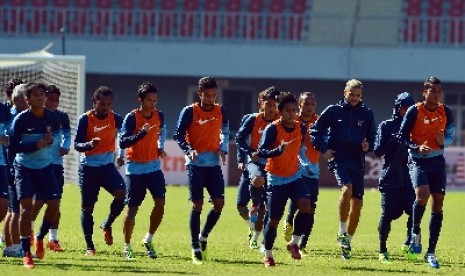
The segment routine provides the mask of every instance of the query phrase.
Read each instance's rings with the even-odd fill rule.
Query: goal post
[[[53,55],[43,50],[41,51],[23,54],[0,54],[0,82],[1,86],[0,99],[3,104],[7,101],[5,90],[5,86],[10,79],[14,77],[20,77],[26,82],[40,82],[49,85],[56,85],[61,91],[59,110],[65,111],[69,116],[71,125],[72,145],[76,133],[78,117],[85,112],[85,56],[59,55]],[[77,183],[78,179],[79,153],[71,149],[68,155],[65,156],[64,160],[65,182]]]

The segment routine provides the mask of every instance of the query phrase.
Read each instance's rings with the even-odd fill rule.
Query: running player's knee
[[[270,219],[269,222],[270,227],[277,228],[279,224],[279,220],[277,219]]]
[[[202,212],[203,206],[203,201],[197,202],[198,201],[194,202],[193,201],[192,210],[195,212]]]
[[[342,187],[342,197],[347,200],[351,199],[352,197],[352,185],[348,184],[350,185],[346,185]]]
[[[116,190],[114,193],[115,200],[116,199],[120,201],[124,201],[126,197],[126,193],[125,190]]]
[[[222,210],[224,206],[224,201],[222,200],[213,200],[213,209],[217,212],[222,212]]]
[[[255,177],[253,178],[252,178],[251,182],[253,186],[258,188],[263,186],[265,184],[265,180],[264,177]]]

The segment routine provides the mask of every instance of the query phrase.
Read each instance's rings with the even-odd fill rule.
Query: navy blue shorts
[[[383,190],[381,193],[381,200],[382,216],[383,216],[390,220],[394,220],[397,219],[404,213],[410,216],[412,213],[413,204],[416,197],[414,189],[410,186],[406,186],[401,188],[389,190]]]
[[[64,183],[64,169],[63,165],[57,164],[53,164],[53,168],[55,177],[57,181],[59,191],[60,195],[60,199],[61,199],[63,191]]]
[[[153,172],[139,175],[128,175],[128,185],[127,198],[129,207],[139,207],[143,201],[145,197],[147,189],[151,194],[153,199],[164,199],[166,192],[166,187],[164,175],[162,171],[158,170]]]
[[[5,165],[0,165],[0,198],[8,199],[9,197],[8,189],[9,183],[9,174],[8,167]]]
[[[413,186],[416,187],[425,185],[429,185],[430,193],[439,193],[445,195],[446,185],[446,179],[445,160],[442,155],[437,157],[427,158],[410,158],[408,166],[409,166],[409,171]]]
[[[300,199],[305,198],[311,201],[311,196],[307,185],[303,179],[299,177],[299,179],[289,183],[281,185],[269,185],[267,189],[267,194],[269,215],[270,219],[276,219],[280,220],[283,216],[288,199],[291,199],[291,201],[296,202]]]
[[[188,183],[190,195],[190,200],[193,201],[201,200],[204,198],[203,193],[203,188],[205,187],[210,196],[211,199],[224,199],[224,193],[225,189],[224,184],[224,180],[221,169],[220,165],[207,167],[188,165],[186,167],[188,179]]]
[[[364,171],[362,167],[358,170],[353,168],[349,168],[346,163],[342,162],[336,162],[333,160],[328,165],[334,173],[339,186],[347,186],[348,184],[352,184],[352,197],[358,199],[363,200],[364,192]]]
[[[117,169],[113,163],[105,165],[96,167],[86,166],[81,165],[79,169],[79,184],[82,198],[81,201],[82,207],[90,207],[94,206],[98,199],[99,192],[101,186],[111,194],[118,190],[126,190],[126,186],[122,177]]]
[[[237,206],[246,207],[249,202],[251,198],[250,193],[250,183],[249,174],[248,170],[243,170],[241,174],[241,176],[240,181],[238,186],[237,201]]]
[[[13,184],[13,186],[10,185],[8,188],[9,196],[9,211],[13,213],[19,213],[20,207],[20,206],[17,194],[16,188]]]
[[[58,199],[60,196],[57,183],[55,178],[52,164],[43,168],[39,169],[31,169],[23,166],[16,162],[14,163],[15,173],[15,182],[17,191],[17,195],[19,200],[26,198],[31,198],[35,196],[37,199],[46,201],[49,200]]]
[[[316,208],[316,204],[318,200],[319,189],[318,180],[317,178],[313,178],[303,177],[303,179],[307,186],[310,193],[310,197],[311,203],[312,208]]]

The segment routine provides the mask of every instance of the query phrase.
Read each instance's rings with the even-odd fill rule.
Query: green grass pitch
[[[464,206],[465,192],[447,192],[444,207],[444,222],[436,254],[442,266],[439,270],[430,269],[426,263],[409,261],[399,250],[404,238],[406,220],[405,216],[393,222],[388,244],[388,248],[393,260],[391,265],[381,264],[378,260],[378,239],[377,228],[380,211],[379,202],[381,197],[377,191],[366,191],[360,224],[353,240],[352,260],[346,261],[342,260],[335,240],[338,226],[337,206],[339,190],[322,189],[320,192],[314,227],[309,243],[310,255],[295,262],[285,250],[285,242],[282,235],[282,223],[279,228],[274,251],[277,267],[265,268],[262,263],[263,255],[257,250],[249,250],[247,242],[247,226],[236,212],[236,188],[230,187],[226,188],[226,205],[218,224],[210,235],[208,260],[202,266],[194,266],[191,261],[190,236],[188,225],[191,205],[188,199],[187,187],[171,186],[167,188],[165,217],[154,238],[154,244],[160,258],[154,260],[144,256],[144,250],[139,243],[147,230],[152,201],[146,198],[137,216],[132,243],[137,256],[136,261],[127,261],[122,258],[123,241],[122,230],[122,218],[125,212],[118,218],[113,226],[114,245],[108,247],[104,242],[99,226],[107,214],[111,197],[102,189],[94,214],[94,237],[97,253],[95,257],[84,257],[85,247],[80,224],[80,194],[77,185],[65,185],[64,196],[62,203],[62,216],[59,233],[60,242],[66,250],[63,254],[47,251],[44,260],[36,260],[36,268],[32,271],[27,271],[23,267],[20,259],[6,258],[0,257],[0,268],[8,275],[23,275],[27,272],[36,275],[107,275],[111,273],[121,275],[131,275],[135,273],[149,274],[226,275],[267,275],[272,274],[293,275],[373,274],[431,273],[449,275],[465,275],[465,223]],[[423,246],[427,248],[429,211],[426,211],[422,226],[423,232]],[[202,223],[210,206],[207,202],[202,215]],[[38,219],[36,228],[41,225]]]

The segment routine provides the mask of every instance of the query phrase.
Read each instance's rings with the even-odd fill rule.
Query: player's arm
[[[401,142],[400,143],[417,152],[420,146],[420,145],[415,144],[414,142],[410,141],[410,134],[417,119],[418,113],[416,106],[412,106],[407,109],[406,113],[403,118],[400,129],[397,135],[397,139]]]
[[[307,149],[305,145],[305,135],[309,135],[308,134],[306,127],[304,125],[300,124],[301,131],[302,135],[301,145],[298,158],[300,163],[304,168],[310,174],[314,173],[314,170],[312,170],[312,166],[313,167],[311,163],[308,159],[306,153]]]
[[[245,164],[247,160],[247,154],[241,150],[240,149],[236,142],[237,148],[237,154],[236,159],[237,157],[237,163],[240,164]],[[241,127],[247,119],[251,116],[251,114],[247,114],[243,116],[241,120]]]
[[[239,151],[249,155],[250,155],[257,150],[251,148],[248,144],[247,142],[247,138],[251,135],[256,118],[255,116],[249,116],[243,123],[239,129],[235,137],[235,142]]]
[[[88,126],[88,118],[86,114],[82,114],[84,115],[81,115],[78,121],[77,132],[75,138],[74,146],[75,150],[79,152],[83,152],[88,151],[93,149],[93,146],[92,141],[86,141],[86,134]]]
[[[386,149],[390,147],[388,146],[393,143],[394,140],[392,135],[389,135],[384,129],[386,125],[386,124],[385,120],[379,124],[376,135],[374,146],[374,154],[379,157],[384,156],[386,153]]]
[[[376,132],[377,128],[376,126],[374,117],[373,112],[370,112],[369,125],[368,129],[367,130],[366,140],[368,143],[368,150],[365,152],[369,152],[373,151],[374,147],[374,144],[376,136]]]
[[[229,121],[226,110],[223,106],[221,106],[222,118],[222,122],[220,136],[220,151],[224,153],[224,154],[228,154],[228,145],[230,132],[229,127]]]
[[[134,114],[131,112],[126,115],[122,124],[121,132],[119,140],[119,146],[121,149],[125,149],[133,145],[141,139],[146,135],[146,132],[142,129],[135,133],[134,132],[136,128],[136,120]]]
[[[310,136],[313,146],[323,154],[327,152],[329,148],[328,143],[328,128],[330,127],[329,122],[329,110],[330,106],[323,111],[315,123],[310,129]]]
[[[21,116],[17,116],[13,121],[10,131],[10,141],[9,148],[11,152],[16,154],[20,152],[25,153],[31,153],[40,150],[36,142],[23,142],[21,138],[24,132],[27,127],[27,122],[23,121]]]
[[[62,125],[63,139],[61,144],[61,148],[65,149],[65,150],[69,151],[71,146],[71,131],[70,120],[68,114],[64,113],[63,114],[63,120]]]
[[[189,155],[193,150],[190,144],[187,142],[185,138],[187,130],[192,122],[193,118],[193,107],[191,106],[186,106],[181,112],[178,120],[176,126],[173,138],[178,144],[182,151],[187,155]]]
[[[269,124],[265,129],[260,141],[257,152],[257,156],[260,158],[270,158],[278,156],[282,154],[284,150],[285,145],[281,145],[275,148],[273,148],[273,144],[274,145],[277,138],[277,129],[276,125],[272,124]]]
[[[166,139],[166,127],[164,117],[164,113],[160,111],[158,111],[160,123],[159,134],[158,146],[159,150],[164,150]]]
[[[455,125],[451,109],[445,106],[446,118],[446,127],[444,131],[444,147],[447,147],[451,145],[455,136]]]

